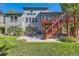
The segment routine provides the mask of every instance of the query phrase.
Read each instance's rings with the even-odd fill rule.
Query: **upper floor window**
[[[11,16],[11,19],[13,19],[13,16]]]
[[[32,18],[32,22],[34,22],[35,18]]]
[[[27,13],[27,15],[30,15],[30,13]]]
[[[36,15],[36,13],[32,13],[35,15]]]
[[[26,18],[26,22],[28,22],[28,18]]]
[[[17,16],[15,16],[14,19],[14,21],[17,21]]]
[[[30,11],[33,12],[33,10]]]
[[[17,21],[17,16],[11,16],[11,21]]]
[[[13,16],[11,16],[11,21],[13,21]]]
[[[31,22],[31,16],[29,19],[29,22]]]
[[[17,19],[17,16],[13,17],[16,19]]]
[[[32,15],[33,15],[33,13],[29,13]]]
[[[27,15],[36,15],[36,13],[27,13]]]
[[[48,21],[48,18],[45,19]]]
[[[35,18],[35,22],[37,22],[37,18]]]
[[[37,22],[37,18],[32,18],[32,22],[35,23]]]

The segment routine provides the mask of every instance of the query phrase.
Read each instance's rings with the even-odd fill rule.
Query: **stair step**
[[[64,21],[60,20],[56,21],[58,22],[53,23],[53,25],[54,29],[51,29],[50,25],[49,28],[45,30],[46,34],[45,37],[48,38],[49,38],[59,31],[60,28],[61,30],[62,25],[63,27]],[[58,27],[57,25],[58,23]]]

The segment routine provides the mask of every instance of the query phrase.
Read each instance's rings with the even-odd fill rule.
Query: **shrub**
[[[67,42],[75,42],[75,38],[71,37],[69,38],[67,38]]]
[[[72,35],[74,35],[74,27],[71,27],[70,30],[71,30],[70,33]]]
[[[10,50],[12,48],[16,46],[17,42],[15,39],[17,38],[15,37],[0,37],[0,55],[7,55],[7,54]]]
[[[4,56],[8,54],[7,53],[10,48],[8,47],[6,47],[8,46],[3,44],[1,45],[0,46],[0,56]]]
[[[66,40],[66,38],[60,38],[60,41],[65,42]]]
[[[75,42],[75,38],[71,37],[69,38],[65,38],[59,39],[63,42]]]
[[[5,30],[5,28],[4,27],[0,27],[0,33],[3,34]]]
[[[15,31],[16,33],[14,34],[18,36],[23,34],[24,33],[22,28],[18,27],[17,27]]]
[[[8,30],[8,34],[11,35],[17,35],[18,36],[23,34],[24,32],[22,28],[20,27],[15,27],[13,30],[13,27],[9,27]]]
[[[11,34],[13,31],[12,27],[10,27],[6,30],[8,30],[8,34],[11,35],[13,34]]]

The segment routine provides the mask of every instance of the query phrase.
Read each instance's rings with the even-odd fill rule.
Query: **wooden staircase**
[[[44,39],[47,39],[53,36],[54,36],[54,34],[58,32],[62,27],[65,21],[63,19],[59,19],[50,21],[47,21],[43,19],[42,21],[42,25],[45,27],[44,34]]]

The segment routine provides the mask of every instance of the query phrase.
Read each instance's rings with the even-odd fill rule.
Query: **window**
[[[15,19],[17,19],[17,16],[15,16]]]
[[[32,18],[32,22],[37,22],[37,18]]]
[[[14,20],[17,21],[17,16],[16,17],[15,15]]]
[[[37,22],[37,18],[35,18],[35,22]]]
[[[33,15],[33,13],[30,14]]]
[[[11,16],[11,21],[13,21],[13,16]]]
[[[30,13],[27,13],[27,15],[30,15]]]
[[[11,16],[11,19],[13,19],[13,16]]]
[[[35,27],[35,31],[37,31],[37,27]]]
[[[45,19],[48,20],[48,18]]]
[[[29,12],[31,13],[27,13],[27,15],[36,15],[36,13],[35,13]]]
[[[26,27],[26,31],[28,31],[28,27]]]
[[[36,15],[36,13],[32,13],[35,15]]]
[[[26,18],[26,22],[28,22],[28,18]]]
[[[35,18],[32,18],[32,22],[34,22]]]
[[[31,18],[29,18],[29,22],[31,22]]]
[[[30,11],[33,12],[33,10]]]

